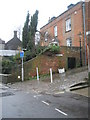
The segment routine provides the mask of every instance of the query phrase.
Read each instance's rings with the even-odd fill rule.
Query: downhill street
[[[15,90],[15,89],[13,90],[9,88],[8,87],[7,92],[5,91],[0,98],[1,100],[2,98],[2,117],[5,118],[88,118],[88,98],[83,96],[71,93],[67,93],[67,92],[57,95],[53,95],[39,94],[35,92],[30,93],[28,92]]]

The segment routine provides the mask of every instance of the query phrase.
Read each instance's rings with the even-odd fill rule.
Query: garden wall
[[[53,71],[53,73],[54,73],[58,72],[58,68],[63,68],[64,66],[65,70],[68,70],[67,62],[67,58],[70,57],[75,57],[76,59],[76,67],[80,65],[80,50],[79,48],[71,47],[73,48],[69,47],[60,47],[60,52],[57,54],[53,54],[48,51],[44,52],[43,54],[39,55],[31,60],[27,62],[24,63],[24,80],[27,80],[33,78],[35,75],[36,77],[36,67],[38,67],[39,71],[39,75],[48,74],[49,74],[49,71],[51,67]],[[7,83],[8,82],[21,81],[21,65],[17,67],[18,68],[12,71],[12,75],[8,77]],[[83,64],[84,64],[83,54],[82,52],[82,56]],[[20,78],[17,77],[20,76]],[[62,54],[63,56],[60,55]]]

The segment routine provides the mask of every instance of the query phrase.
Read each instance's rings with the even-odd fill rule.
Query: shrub
[[[53,53],[58,53],[60,51],[60,47],[55,45],[50,45],[49,47],[49,51],[51,51]]]
[[[3,60],[2,63],[2,73],[5,74],[10,74],[11,73],[12,65],[11,61],[7,60]]]

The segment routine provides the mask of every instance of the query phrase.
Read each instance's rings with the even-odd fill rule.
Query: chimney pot
[[[14,31],[14,37],[17,37],[17,31]]]

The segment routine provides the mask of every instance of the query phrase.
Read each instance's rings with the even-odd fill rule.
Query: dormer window
[[[71,19],[67,19],[69,20],[66,20],[66,32],[70,31],[71,29]]]

